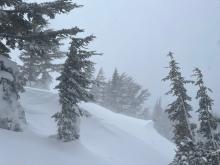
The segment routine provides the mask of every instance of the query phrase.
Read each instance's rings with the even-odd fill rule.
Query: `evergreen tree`
[[[108,99],[107,104],[112,110],[119,111],[119,106],[120,92],[119,94],[120,86],[120,76],[117,69],[115,67],[114,73],[113,73],[111,81],[110,80],[109,84],[108,88],[109,86],[108,92],[109,90],[109,95]]]
[[[56,87],[59,91],[60,101],[62,108],[61,112],[56,113],[53,117],[54,117],[57,123],[58,127],[58,139],[62,140],[66,142],[80,138],[79,131],[80,111],[78,105],[82,101],[86,102],[92,99],[92,95],[88,91],[90,86],[92,82],[91,77],[92,79],[92,74],[94,70],[94,63],[89,60],[90,57],[96,54],[95,52],[86,50],[85,47],[93,40],[94,36],[90,36],[84,39],[76,38],[72,38],[71,46],[70,47],[68,57],[64,65],[61,75],[58,79],[60,82],[58,86]]]
[[[24,77],[26,83],[29,83],[26,85],[31,86],[32,86],[34,82],[36,82],[38,78],[39,73],[40,74],[38,66],[40,62],[40,56],[37,56],[33,57],[31,53],[30,55],[30,50],[29,53],[26,53],[24,51],[20,57],[20,58],[23,62],[23,64],[24,65],[20,66],[20,69],[22,73],[22,74]]]
[[[24,111],[20,105],[17,101],[19,97],[18,92],[23,92],[24,90],[22,85],[23,84],[19,82],[20,75],[17,64],[16,63],[11,61],[6,57],[0,55],[0,128],[17,131],[18,131],[22,130],[21,125],[26,123],[25,115]]]
[[[158,119],[161,115],[163,111],[162,104],[161,106],[162,103],[161,98],[158,100],[157,100],[155,105],[154,108],[152,116],[153,121],[157,121]]]
[[[23,45],[23,50],[20,56],[19,57],[20,59],[23,63],[22,67],[21,65],[20,67],[22,74],[24,77],[24,78],[30,87],[31,86],[32,86],[34,82],[36,82],[40,73],[39,69],[39,65],[41,61],[42,56],[40,55],[42,51],[41,50],[40,43],[38,46],[37,43],[39,42],[34,41],[28,42],[30,41],[25,41]],[[33,27],[33,32],[40,32],[41,27],[38,27],[37,25]],[[41,45],[43,45],[42,43]]]
[[[143,118],[144,113],[148,110],[147,109],[143,109],[143,105],[144,103],[150,95],[149,91],[146,89],[142,89],[142,87],[133,80],[133,78],[124,73],[121,74],[115,69],[111,80],[107,83],[105,93],[104,103],[103,105],[108,108],[116,112],[125,114],[131,116],[141,118]]]
[[[195,161],[196,157],[195,154],[195,150],[194,137],[190,122],[189,120],[191,116],[189,112],[193,109],[192,108],[188,102],[192,99],[187,95],[187,91],[185,87],[185,85],[190,82],[185,80],[182,76],[180,70],[180,68],[174,58],[172,53],[171,51],[168,55],[169,59],[170,57],[169,67],[168,67],[170,70],[168,76],[163,79],[165,81],[169,80],[171,83],[171,88],[169,92],[166,93],[175,97],[176,97],[175,101],[174,101],[170,104],[169,105],[166,111],[168,112],[170,120],[173,121],[174,125],[174,140],[177,146],[177,149],[176,154],[174,160],[171,164],[174,165],[192,165],[196,164]]]
[[[106,82],[105,80],[103,68],[101,68],[98,73],[94,83],[92,86],[91,91],[92,95],[93,94],[95,102],[101,105],[105,105],[104,104],[106,89]]]
[[[173,127],[171,121],[169,119],[167,114],[162,107],[161,102],[162,102],[160,98],[156,103],[153,111],[152,119],[154,122],[154,127],[161,135],[165,137],[169,140],[172,140],[173,136]]]
[[[33,41],[29,41],[31,42],[25,42],[23,48],[22,54],[20,56],[21,61],[23,62],[23,66],[21,67],[23,75],[26,79],[28,83],[29,86],[32,86],[45,89],[49,89],[50,87],[50,83],[52,82],[52,78],[50,74],[51,72],[60,71],[61,67],[61,64],[58,64],[54,63],[54,60],[64,57],[64,52],[61,52],[59,49],[60,44],[55,42],[41,42],[41,43]],[[43,29],[35,27],[37,28],[33,30],[36,32],[40,32],[40,29]]]
[[[207,88],[204,83],[203,76],[203,75],[200,69],[196,68],[194,71],[194,75],[196,79],[195,85],[199,87],[196,97],[199,101],[199,108],[197,112],[199,113],[199,120],[200,124],[198,132],[202,137],[199,142],[198,144],[202,151],[203,151],[203,155],[204,164],[211,165],[220,165],[220,153],[218,153],[220,149],[219,144],[220,140],[219,138],[219,134],[216,133],[217,127],[217,122],[215,118],[212,113],[213,99],[209,96],[208,92],[212,92],[211,89]]]
[[[68,36],[76,35],[79,31],[80,32],[84,31],[76,27],[71,29],[66,29],[54,31],[49,31],[45,30],[38,32],[33,31],[36,25],[41,26],[45,26],[48,24],[48,20],[55,18],[55,15],[58,14],[70,12],[71,10],[80,6],[74,4],[69,0],[58,0],[53,2],[39,3],[28,3],[21,0],[1,0],[0,3],[0,69],[0,83],[1,115],[0,122],[7,126],[0,126],[6,128],[6,129],[17,130],[16,128],[20,127],[19,120],[25,116],[20,117],[20,109],[18,104],[19,94],[22,90],[22,85],[18,75],[18,68],[16,64],[12,62],[9,55],[11,50],[16,48],[23,49],[25,42],[30,42],[34,41],[39,43],[46,42],[56,43],[58,39],[62,39]]]
[[[121,107],[121,112],[125,113],[125,114],[133,116],[137,116],[139,112],[143,110],[143,105],[150,95],[149,91],[146,89],[142,89],[142,87],[138,84],[136,83],[132,77],[128,76],[124,73],[120,76],[121,87],[119,92],[121,92],[118,94],[121,94],[120,97],[119,105],[123,105]]]

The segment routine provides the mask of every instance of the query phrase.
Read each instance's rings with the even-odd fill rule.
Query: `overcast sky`
[[[126,72],[133,76],[139,83],[150,90],[152,96],[149,101],[152,105],[158,97],[162,96],[167,89],[165,85],[160,81],[168,73],[164,67],[169,63],[166,57],[169,51],[175,52],[176,58],[183,68],[183,75],[190,79],[191,72],[194,67],[200,67],[204,72],[207,83],[214,91],[214,95],[216,106],[220,108],[220,69],[219,71],[220,60],[220,0],[137,0],[133,1],[123,0],[77,0],[77,4],[84,4],[83,8],[77,9],[67,15],[58,16],[52,23],[50,27],[57,28],[61,28],[74,26],[78,26],[86,30],[86,34],[93,34],[98,37],[92,44],[92,48],[105,54],[103,56],[95,58],[98,70],[102,66],[107,76],[111,75],[116,66],[120,72]]]

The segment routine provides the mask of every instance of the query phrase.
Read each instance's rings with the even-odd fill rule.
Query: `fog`
[[[218,85],[220,84],[220,76],[218,72],[220,60],[220,46],[219,42],[220,38],[220,1],[216,0],[186,0],[182,1],[176,0],[138,0],[134,1],[120,0],[102,1],[104,0],[82,0],[76,2],[85,6],[75,10],[68,15],[59,16],[51,23],[51,27],[56,29],[59,28],[77,26],[86,30],[84,35],[93,34],[98,38],[92,43],[91,48],[104,54],[94,59],[97,64],[96,67],[98,70],[102,66],[108,78],[111,74],[116,66],[120,72],[126,72],[135,78],[140,84],[149,89],[152,95],[148,102],[150,107],[152,107],[156,99],[164,94],[168,89],[166,85],[160,81],[166,76],[167,71],[164,67],[168,65],[168,60],[166,56],[170,50],[174,52],[177,60],[180,64],[182,68],[184,76],[190,79],[194,67],[198,67],[203,70],[207,84],[214,92],[213,97],[215,100],[215,109],[220,108],[220,89]]]

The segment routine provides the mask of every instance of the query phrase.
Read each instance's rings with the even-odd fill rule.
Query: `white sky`
[[[150,101],[151,107],[157,98],[163,95],[167,89],[165,84],[161,83],[161,79],[168,73],[164,68],[168,63],[166,56],[169,50],[175,52],[177,58],[184,70],[184,75],[190,79],[191,71],[194,67],[200,67],[204,72],[207,83],[214,91],[214,96],[216,107],[220,108],[220,76],[219,72],[220,56],[220,0],[137,0],[133,1],[125,0],[78,0],[77,3],[85,5],[84,7],[76,10],[67,15],[63,15],[52,21],[51,27],[56,28],[64,28],[74,26],[78,26],[86,30],[86,34],[93,34],[98,37],[92,44],[92,48],[105,54],[94,59],[97,63],[97,68],[103,67],[107,76],[111,75],[116,66],[122,72],[126,72],[134,77],[140,84],[149,89],[152,94]]]

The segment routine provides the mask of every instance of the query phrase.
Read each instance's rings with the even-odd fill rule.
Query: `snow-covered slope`
[[[83,118],[81,125],[81,138],[77,141],[69,143],[61,143],[50,136],[56,134],[56,126],[51,116],[59,110],[58,95],[46,91],[27,88],[25,93],[21,96],[21,101],[26,111],[28,125],[24,132],[18,133],[4,130],[0,130],[0,164],[5,165],[74,165],[72,164],[81,165],[166,165],[171,161],[174,153],[174,145],[161,136],[153,129],[153,125],[151,121],[140,120],[114,113],[104,108],[91,103],[84,103],[79,106],[84,109],[90,112],[92,116],[88,118]]]

